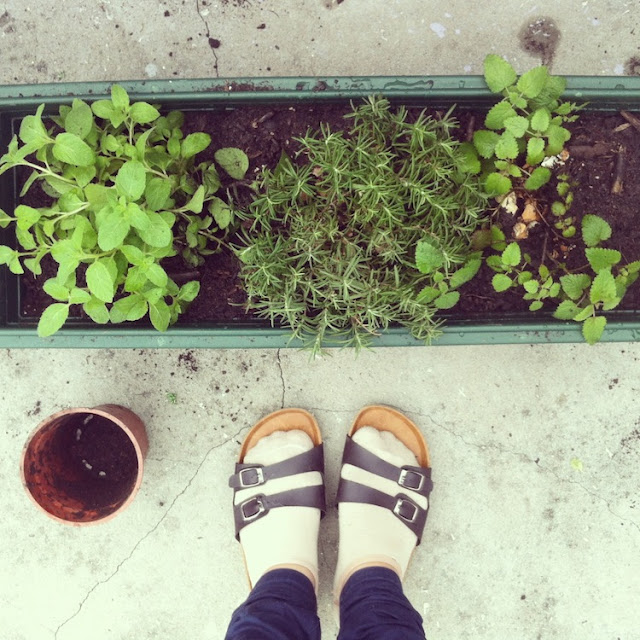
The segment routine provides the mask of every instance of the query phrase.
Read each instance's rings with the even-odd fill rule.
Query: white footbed
[[[417,541],[417,536],[389,511],[379,506],[356,503],[341,503],[339,507],[339,550],[334,585],[334,592],[337,599],[347,578],[360,566],[367,564],[384,564],[392,566],[402,579],[405,573],[412,553]],[[355,442],[391,464],[400,467],[404,465],[418,465],[418,461],[412,452],[390,432],[378,430],[372,427],[362,427],[352,436]],[[401,491],[396,483],[349,464],[342,468],[341,477],[375,488],[390,495],[395,495]],[[428,504],[427,498],[403,489],[421,508],[426,508]]]
[[[317,545],[320,516],[319,509],[307,507],[281,507],[270,511],[267,515],[242,529],[240,535],[251,585],[255,585],[261,576],[271,568],[280,565],[299,565],[306,568],[314,577],[316,586],[318,575],[318,558]],[[311,438],[301,430],[278,431],[259,440],[247,453],[243,462],[271,465],[309,450],[314,446]],[[260,486],[241,490],[236,493],[233,501],[237,504],[259,493],[270,495],[291,489],[322,484],[322,475],[318,472],[308,472],[293,476],[271,480]]]

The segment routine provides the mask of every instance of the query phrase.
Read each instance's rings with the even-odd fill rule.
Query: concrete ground
[[[328,495],[335,496],[337,465],[345,432],[358,409],[368,403],[387,403],[404,409],[422,428],[431,446],[435,487],[427,530],[406,578],[406,593],[423,616],[429,640],[497,640],[528,639],[633,640],[640,638],[640,525],[638,495],[640,453],[639,344],[602,344],[592,349],[582,344],[384,349],[355,358],[350,351],[312,362],[298,351],[51,350],[0,351],[0,483],[3,493],[0,527],[0,636],[4,640],[121,640],[222,638],[232,611],[248,594],[239,547],[233,539],[228,480],[243,434],[261,415],[283,406],[303,406],[316,414],[324,432],[328,456]],[[619,0],[432,2],[413,0],[308,0],[296,4],[286,0],[46,1],[0,0],[0,84],[98,80],[221,76],[449,74],[479,73],[486,52],[500,52],[523,71],[541,58],[531,54],[532,39],[545,45],[541,54],[557,73],[621,75],[640,72],[638,39],[640,4]],[[151,443],[141,491],[129,509],[110,523],[75,529],[49,520],[26,499],[18,474],[19,455],[28,433],[45,416],[67,406],[89,406],[111,401],[133,408],[147,424]],[[337,546],[337,522],[333,511],[322,524],[320,610],[324,639],[336,638],[329,593]],[[547,17],[542,33],[522,32],[540,17]]]

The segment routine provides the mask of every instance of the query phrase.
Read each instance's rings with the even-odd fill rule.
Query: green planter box
[[[374,94],[382,94],[396,102],[414,106],[447,107],[454,103],[460,106],[481,107],[491,103],[493,99],[481,77],[469,76],[401,77],[253,78],[139,81],[119,82],[134,99],[155,102],[172,109],[225,109],[247,105],[328,102],[347,102]],[[66,348],[276,348],[299,345],[289,339],[289,331],[256,323],[225,325],[174,326],[162,334],[147,326],[116,325],[101,326],[88,322],[70,320],[64,329],[46,339],[37,338],[35,329],[38,319],[20,316],[20,291],[18,278],[3,267],[0,271],[0,348],[61,347]],[[521,314],[448,318],[443,334],[433,345],[494,344],[562,342],[582,342],[580,324],[530,314]],[[111,83],[96,82],[11,86],[0,86],[0,147],[5,148],[23,116],[34,112],[40,103],[47,103],[50,114],[76,97],[89,102],[109,96]],[[588,101],[592,110],[640,109],[640,77],[590,77],[569,76],[565,98],[581,102]],[[640,339],[640,311],[610,311],[603,341],[634,341]],[[14,171],[0,175],[0,207],[11,212],[15,206],[17,193]],[[373,346],[417,346],[423,344],[411,337],[406,330],[399,328],[390,330],[375,340]]]

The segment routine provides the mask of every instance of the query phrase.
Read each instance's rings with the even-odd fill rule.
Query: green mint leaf
[[[591,278],[586,274],[568,274],[560,277],[561,286],[566,295],[572,300],[576,300],[580,299],[584,292],[591,284]]]
[[[70,293],[68,288],[63,285],[55,278],[50,278],[44,282],[42,287],[44,292],[56,300],[65,302],[69,300]]]
[[[66,116],[64,122],[65,131],[76,135],[83,140],[89,135],[93,127],[93,114],[90,106],[82,100],[74,99],[72,107]]]
[[[492,285],[496,292],[503,292],[507,290],[511,287],[513,283],[510,277],[505,274],[498,273],[493,276],[492,281]]]
[[[138,236],[146,243],[153,247],[159,248],[163,248],[172,244],[173,236],[171,229],[165,220],[157,213],[148,212],[149,224],[145,229],[137,229]]]
[[[114,107],[118,110],[123,111],[128,111],[130,103],[129,97],[127,93],[120,85],[114,84],[111,88],[111,100]]]
[[[23,118],[20,126],[19,135],[20,139],[26,144],[31,144],[35,145],[34,151],[40,148],[45,144],[51,141],[41,118],[45,105],[41,104],[38,108],[35,115],[28,115]]]
[[[113,104],[110,100],[99,100],[92,103],[91,108],[93,112],[96,116],[105,120],[110,120],[113,115],[114,115],[115,111]]]
[[[466,264],[451,275],[449,281],[449,286],[451,289],[455,289],[472,280],[479,270],[482,264],[482,259],[471,259],[466,262]]]
[[[102,251],[110,251],[119,247],[123,242],[130,230],[130,225],[125,219],[121,212],[116,209],[106,214],[99,224],[98,233],[98,245]]]
[[[541,138],[529,138],[527,145],[527,155],[526,160],[527,164],[533,166],[541,163],[545,156],[544,155],[545,141]]]
[[[14,213],[17,223],[18,230],[27,230],[39,221],[41,217],[41,212],[38,210],[26,205],[18,205],[15,209]]]
[[[545,185],[551,179],[551,170],[545,167],[536,167],[527,179],[524,185],[525,189],[533,191],[538,189]]]
[[[69,304],[55,303],[50,305],[46,308],[41,316],[38,324],[37,331],[39,337],[47,337],[57,332],[64,324],[68,317],[69,311]]]
[[[503,100],[494,105],[489,111],[485,119],[485,125],[488,129],[495,130],[504,128],[506,119],[510,118],[517,115],[517,113],[509,103]]]
[[[142,265],[145,261],[145,254],[138,248],[132,245],[124,245],[120,247],[120,250],[123,254],[130,264],[137,265]]]
[[[164,269],[158,264],[153,263],[148,266],[146,271],[146,275],[149,281],[150,281],[155,285],[162,288],[166,287],[168,281],[168,277]]]
[[[442,294],[433,301],[434,306],[439,309],[444,310],[449,309],[456,305],[460,298],[460,293],[457,291],[450,291]]]
[[[199,132],[198,132],[187,135],[182,141],[180,147],[180,155],[184,158],[190,158],[194,156],[198,153],[206,149],[211,144],[211,138],[209,134]]]
[[[154,177],[150,179],[146,185],[144,193],[147,206],[153,211],[157,211],[165,207],[167,201],[171,195],[171,182],[166,179],[158,177]]]
[[[438,288],[430,286],[426,286],[417,294],[416,299],[419,303],[428,304],[432,302],[436,298],[441,295],[441,291]]]
[[[572,300],[565,300],[559,304],[557,308],[553,314],[554,317],[561,320],[573,320],[575,316],[579,313],[580,309]]]
[[[134,201],[140,198],[145,191],[146,183],[146,174],[144,166],[140,162],[132,160],[124,163],[119,170],[115,179],[115,183],[118,194]]]
[[[436,245],[431,239],[427,239],[418,241],[415,251],[415,258],[416,266],[421,273],[427,274],[436,270],[444,264],[445,258],[441,248]]]
[[[543,302],[539,300],[537,300],[532,302],[529,306],[529,311],[535,312],[536,311],[541,310],[543,306]]]
[[[154,107],[148,103],[144,102],[137,102],[130,106],[129,115],[133,123],[142,124],[148,124],[160,117],[160,112]]]
[[[528,99],[536,98],[544,90],[548,76],[548,69],[544,66],[539,66],[524,73],[519,79],[517,83],[517,87]]]
[[[566,79],[562,77],[549,75],[546,80],[544,88],[538,96],[532,99],[532,106],[536,107],[541,106],[549,105],[559,99],[566,87]]]
[[[515,159],[518,155],[519,151],[517,141],[513,134],[506,130],[500,137],[495,146],[495,154],[497,158],[504,159]]]
[[[95,155],[92,149],[81,138],[74,134],[65,132],[57,135],[52,149],[54,157],[58,160],[65,163],[77,166],[88,166],[95,163]]]
[[[208,209],[220,229],[226,229],[229,225],[232,219],[233,212],[227,203],[219,198],[213,196]]]
[[[215,152],[214,156],[217,163],[233,178],[237,180],[243,179],[249,167],[249,161],[247,155],[242,150],[235,148],[222,148]]]
[[[91,298],[89,301],[83,304],[83,309],[88,316],[92,319],[92,321],[98,324],[107,324],[109,321],[109,312],[104,303],[96,298]]]
[[[612,230],[610,226],[605,220],[598,216],[590,214],[586,214],[582,220],[582,235],[584,242],[587,247],[595,247],[601,242],[611,238]]]
[[[546,155],[550,156],[559,154],[564,149],[564,143],[570,139],[570,133],[567,129],[555,124],[551,124],[544,132],[544,134],[548,140],[546,151],[545,150]]]
[[[473,133],[473,143],[479,155],[485,158],[491,158],[494,154],[495,149],[500,137],[495,131],[479,130]]]
[[[537,280],[528,280],[521,284],[522,285],[526,292],[530,294],[534,294],[538,292],[539,288],[539,284]]]
[[[595,309],[593,305],[589,304],[589,305],[583,308],[574,316],[573,320],[577,322],[581,322],[590,317],[593,316]]]
[[[602,269],[607,269],[619,263],[621,259],[621,254],[618,250],[599,248],[587,248],[585,251],[585,255],[591,267],[595,273],[599,273]]]
[[[167,304],[163,300],[159,300],[154,303],[149,303],[149,313],[152,324],[158,331],[166,331],[170,323],[171,317],[171,312]]]
[[[481,164],[474,146],[468,142],[464,142],[458,147],[459,157],[458,165],[461,171],[474,175],[479,173],[481,170]],[[216,188],[211,191],[215,192]]]
[[[69,302],[72,304],[83,304],[91,300],[91,296],[86,290],[75,287],[71,290],[69,297]]]
[[[529,125],[529,121],[525,118],[521,116],[515,115],[505,119],[504,124],[506,130],[512,134],[516,138],[521,138],[527,131]]]
[[[104,259],[99,259],[87,267],[86,276],[86,280],[88,288],[92,295],[103,302],[112,302],[115,291],[115,283],[111,272]]]
[[[609,269],[603,269],[598,272],[593,281],[589,292],[590,294],[590,301],[592,304],[596,304],[600,302],[612,302],[616,297],[616,286],[614,277]]]
[[[190,302],[194,300],[198,294],[200,289],[200,283],[197,281],[188,282],[181,287],[177,296],[177,299],[186,302]]]
[[[550,124],[551,118],[549,110],[545,107],[541,107],[534,111],[531,117],[531,126],[534,131],[545,132],[548,128]]]
[[[502,253],[501,258],[503,264],[509,266],[518,266],[522,260],[522,256],[520,247],[517,242],[511,242],[504,250]]]
[[[198,214],[202,212],[203,205],[204,199],[204,194],[205,190],[203,185],[200,185],[196,190],[193,196],[185,206],[186,209],[193,212]]]
[[[111,322],[118,323],[125,321],[134,321],[140,319],[146,314],[148,309],[147,302],[141,294],[132,294],[132,295],[121,298],[114,303],[111,309],[110,316]]]
[[[494,93],[499,93],[516,82],[517,74],[511,65],[500,56],[493,54],[488,54],[484,61],[484,78],[490,90]]]
[[[485,190],[489,196],[504,195],[508,193],[512,190],[512,183],[509,177],[503,175],[495,172],[490,174],[486,177],[485,184]]]
[[[583,322],[582,332],[585,339],[588,344],[593,345],[600,341],[607,322],[606,318],[602,316],[598,316],[596,317],[589,317]]]

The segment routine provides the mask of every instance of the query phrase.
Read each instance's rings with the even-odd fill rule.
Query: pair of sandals
[[[319,510],[322,517],[326,511],[324,476],[324,460],[322,436],[315,418],[305,410],[291,408],[274,412],[258,422],[244,439],[234,473],[229,480],[229,486],[234,489],[234,512],[236,539],[240,540],[240,531],[267,516],[272,510],[284,507],[310,507]],[[417,426],[401,412],[386,406],[367,406],[359,412],[347,436],[342,461],[342,470],[349,464],[398,485],[394,495],[344,477],[342,471],[337,494],[338,507],[345,503],[357,503],[375,506],[388,511],[416,536],[416,545],[420,543],[427,517],[429,495],[432,489],[430,458],[426,441]],[[261,439],[276,432],[285,432],[293,430],[303,431],[312,441],[313,447],[309,450],[271,465],[254,464],[245,462],[246,455]],[[353,437],[362,427],[371,427],[381,432],[389,432],[415,455],[418,465],[395,466],[354,441]],[[258,488],[270,481],[288,477],[291,488],[275,493],[261,493]],[[296,477],[309,472],[320,472],[323,482],[310,486],[304,482],[295,487]],[[240,502],[235,499],[236,493],[251,488],[251,497]]]

